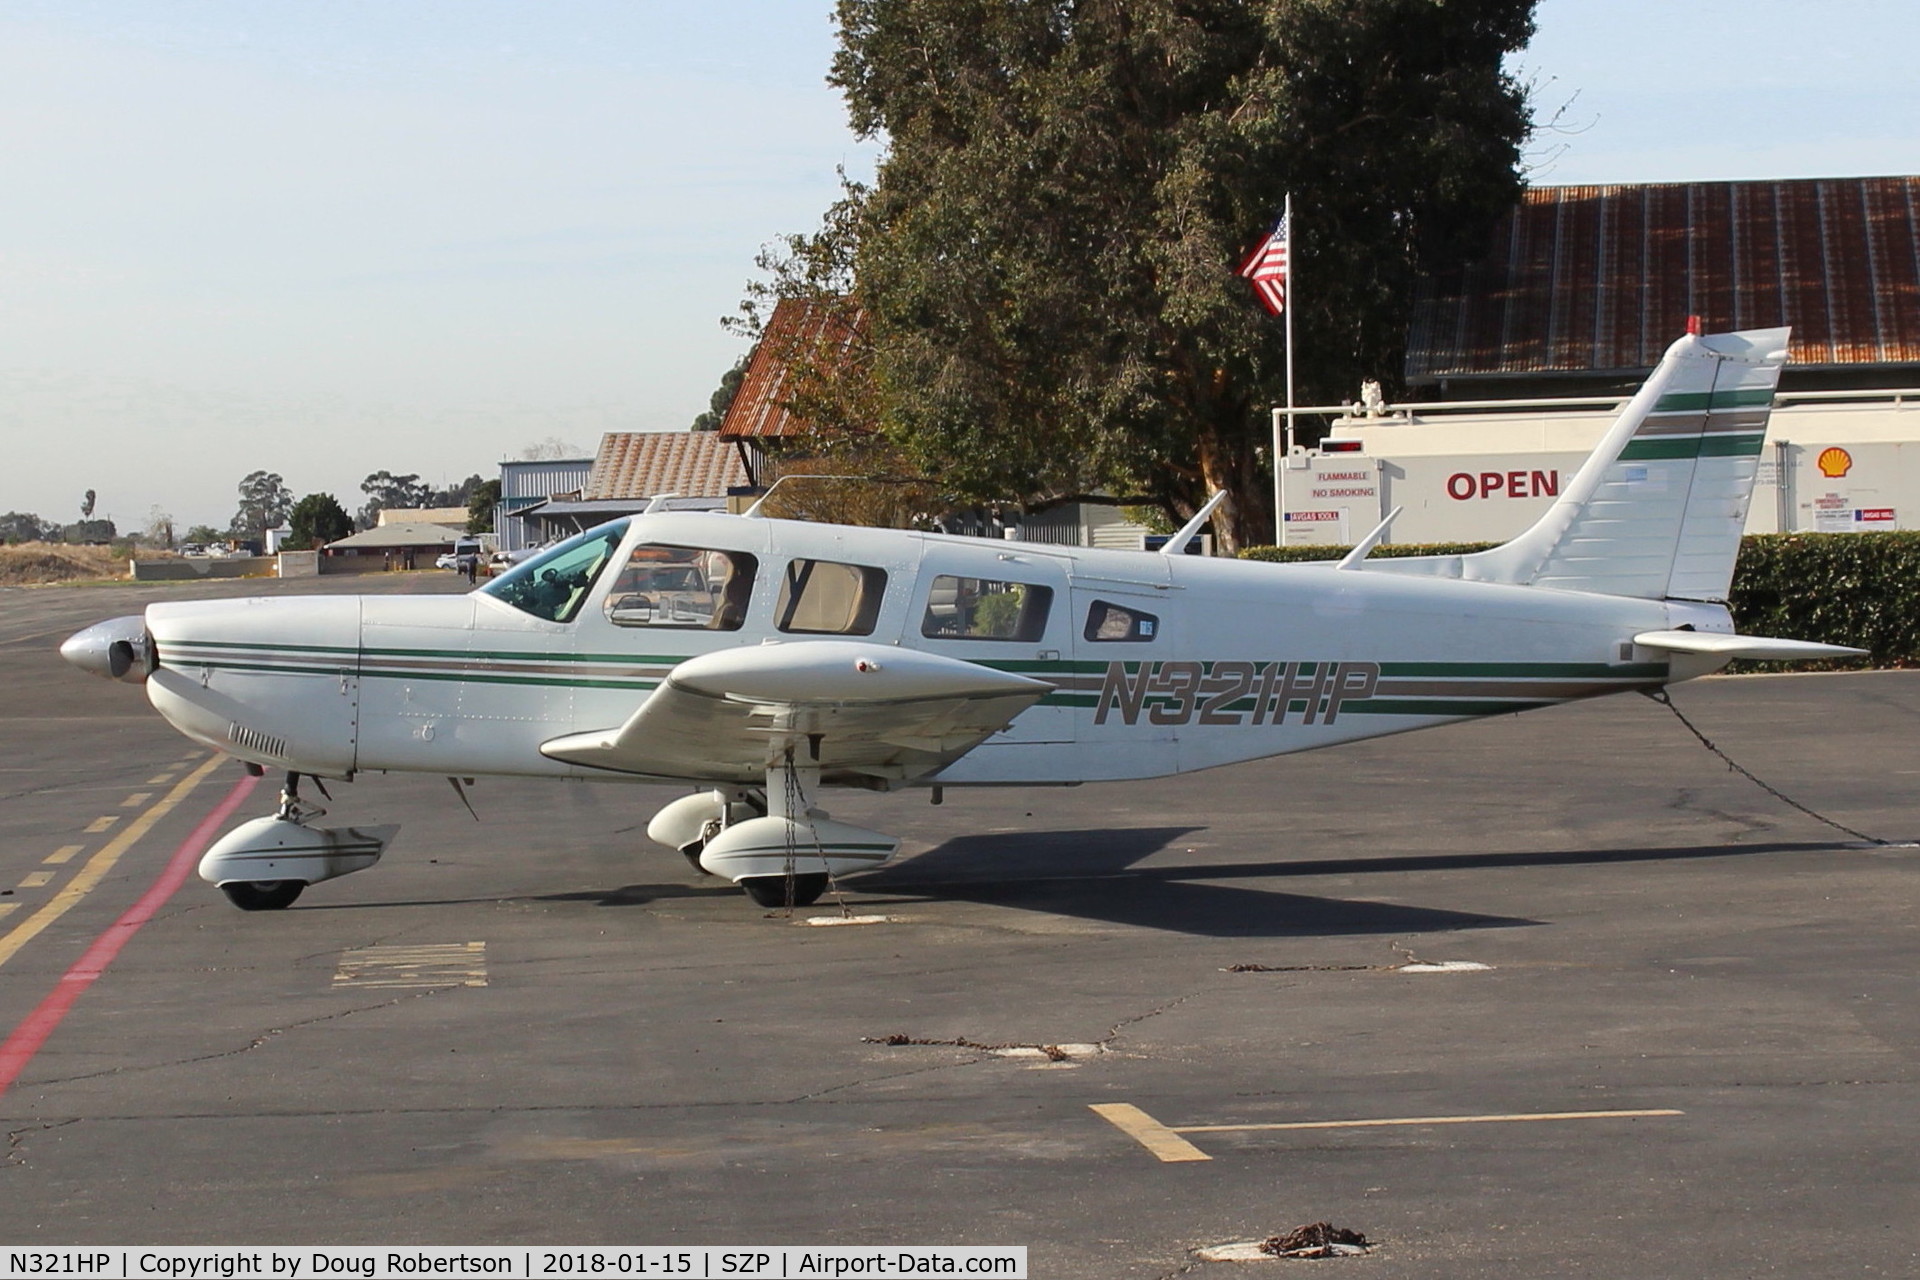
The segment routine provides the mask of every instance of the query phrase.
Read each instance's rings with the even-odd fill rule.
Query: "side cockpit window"
[[[775,626],[783,632],[809,634],[871,635],[875,629],[886,586],[887,573],[878,568],[818,560],[791,560],[783,576],[775,614]]]
[[[921,633],[930,638],[1037,642],[1044,634],[1053,594],[1051,588],[1023,583],[939,575],[933,580]]]
[[[579,534],[520,564],[484,585],[480,591],[535,617],[556,622],[569,622],[576,616],[589,590],[610,562],[627,532],[628,521],[619,520]]]
[[[615,578],[604,602],[606,617],[617,626],[636,627],[736,630],[743,626],[757,568],[757,558],[749,553],[643,543],[635,548]]]
[[[1083,634],[1086,640],[1094,642],[1131,642],[1150,641],[1156,638],[1158,627],[1157,616],[1111,602],[1096,600],[1090,606]]]

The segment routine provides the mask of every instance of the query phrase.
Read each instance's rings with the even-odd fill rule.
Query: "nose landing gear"
[[[327,812],[323,807],[302,800],[298,792],[302,774],[290,771],[275,814],[242,824],[217,842],[204,856],[198,869],[201,877],[216,884],[234,906],[247,911],[283,910],[299,898],[307,885],[364,869],[375,864],[399,828],[392,826],[332,829],[306,825]],[[308,775],[324,796],[331,799],[319,777]]]

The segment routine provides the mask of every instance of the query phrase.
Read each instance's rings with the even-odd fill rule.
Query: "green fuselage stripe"
[[[1728,433],[1730,434],[1668,437],[1663,436],[1637,437],[1629,442],[1619,455],[1619,461],[1671,460],[1704,457],[1739,457],[1760,455],[1763,447],[1764,433]]]

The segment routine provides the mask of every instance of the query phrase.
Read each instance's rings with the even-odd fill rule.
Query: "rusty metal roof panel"
[[[802,435],[810,428],[791,411],[791,402],[796,393],[790,365],[796,357],[809,355],[824,347],[823,355],[828,361],[844,360],[864,335],[864,312],[856,308],[850,319],[835,311],[798,299],[782,299],[776,304],[718,433],[728,440]]]
[[[729,488],[747,485],[748,478],[736,448],[711,432],[659,432],[655,433],[608,433],[604,435],[589,478],[581,494],[582,500],[631,499],[674,493],[692,497],[725,497]]]
[[[1651,367],[1693,314],[1710,330],[1792,325],[1791,359],[1795,364],[1829,366],[1920,363],[1920,176],[1621,186],[1535,187],[1496,228],[1483,258],[1424,282],[1410,328],[1406,375],[1414,384],[1458,377],[1644,370]]]

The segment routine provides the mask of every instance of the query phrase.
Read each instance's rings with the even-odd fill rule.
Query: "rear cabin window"
[[[757,558],[748,553],[644,543],[635,548],[613,582],[603,605],[607,618],[617,626],[630,627],[736,630],[743,626],[757,568]]]
[[[934,579],[922,625],[922,635],[932,638],[1036,642],[1044,635],[1053,593],[1051,588],[1023,583],[940,575]]]
[[[582,533],[540,553],[486,584],[481,591],[533,616],[555,622],[569,622],[575,617],[593,584],[612,559],[627,530],[627,520],[619,520]]]
[[[1111,602],[1096,600],[1090,606],[1083,634],[1086,640],[1094,642],[1131,642],[1150,641],[1156,638],[1158,630],[1157,616]]]
[[[807,634],[872,635],[884,596],[887,574],[878,568],[818,560],[793,560],[786,566],[775,611],[775,625],[783,632]]]

